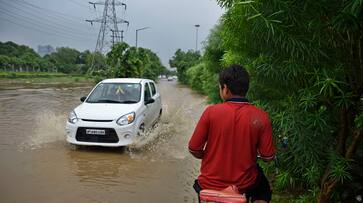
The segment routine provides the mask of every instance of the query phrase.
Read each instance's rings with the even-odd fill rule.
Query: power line
[[[42,22],[44,24],[48,24],[45,22],[49,22],[50,24],[50,26],[55,27],[53,26],[58,25],[57,28],[58,30],[58,26],[60,28],[62,28],[68,32],[74,33],[77,32],[77,34],[81,34],[82,35],[86,33],[84,30],[82,30],[70,27],[62,24],[55,21],[51,21],[50,19],[52,18],[44,18],[41,14],[37,13],[29,12],[31,11],[23,9],[21,8],[13,6],[15,5],[7,4],[14,7],[11,7],[17,10],[20,10],[22,13],[27,14],[33,17],[35,17],[35,20],[38,21]],[[40,19],[42,20],[39,20]]]
[[[89,7],[85,5],[81,4],[78,2],[74,0],[68,0],[68,1],[73,3],[74,4],[79,6],[80,7],[89,9]]]
[[[80,21],[74,20],[80,17],[79,16],[75,16],[67,14],[57,11],[41,7],[34,4],[28,2],[24,0],[14,0],[11,2],[17,2],[23,5],[29,6],[27,7],[30,8],[30,7],[39,11],[44,11],[50,13],[51,16],[54,17],[60,18],[67,21],[67,22],[71,21],[81,26]],[[1,1],[5,2],[4,0],[0,0]]]
[[[32,21],[21,15],[16,15],[14,14],[10,11],[0,7],[0,10],[4,11],[2,13],[13,18],[23,21],[27,21],[28,23],[39,27],[43,27],[44,29],[44,24],[38,24]],[[67,31],[65,31],[61,30],[56,27],[54,29],[54,26],[47,26],[49,27],[45,27],[45,29],[49,30],[53,30],[56,33],[61,32],[67,36],[69,35],[69,36],[78,38],[83,39],[86,37],[82,36],[78,36]],[[20,16],[24,18],[22,18],[18,17]]]
[[[72,37],[68,36],[61,35],[57,33],[48,32],[41,29],[38,29],[38,28],[27,25],[21,24],[5,18],[2,18],[0,15],[0,19],[1,19],[8,22],[18,26],[24,28],[36,31],[42,33],[49,34],[50,36],[57,35],[60,37],[70,39],[79,41],[79,39],[76,39]],[[80,41],[89,41],[84,39],[82,40]]]
[[[71,24],[76,26],[78,27],[83,26],[83,28],[84,28],[88,27],[84,24],[83,24],[79,22],[83,22],[83,19],[80,19],[80,17],[79,16],[77,17],[61,13],[62,12],[54,11],[50,9],[43,8],[33,4],[27,2],[23,0],[14,0],[10,2],[17,4],[17,5],[22,7],[26,7],[26,9],[31,10],[34,12],[43,14],[44,15],[51,17],[52,19],[56,19],[60,21],[66,22],[67,24]],[[79,19],[81,20],[75,20],[75,19]]]

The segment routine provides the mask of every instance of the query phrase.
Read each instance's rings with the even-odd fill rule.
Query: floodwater
[[[181,86],[177,82],[159,81],[158,88],[162,95],[163,109],[163,116],[158,126],[141,141],[131,148],[116,148],[84,147],[76,149],[65,142],[65,124],[68,113],[80,103],[79,98],[87,94],[92,87],[78,87],[22,88],[0,87],[0,202],[131,202],[193,202],[197,199],[192,187],[193,181],[199,170],[199,162],[190,155],[187,149],[187,144],[192,132],[199,117],[206,106],[204,98]]]

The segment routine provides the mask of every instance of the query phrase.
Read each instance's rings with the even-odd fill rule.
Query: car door
[[[152,120],[155,121],[158,117],[160,112],[161,106],[161,100],[160,95],[157,90],[155,85],[154,82],[149,82],[151,91],[152,98],[156,101],[153,103],[152,104]]]
[[[154,103],[146,104],[146,102],[151,98],[151,93],[150,89],[149,84],[147,81],[144,86],[144,105],[146,106],[145,115],[144,124],[145,122],[145,127],[148,128],[151,126],[153,118],[152,109],[152,104]]]

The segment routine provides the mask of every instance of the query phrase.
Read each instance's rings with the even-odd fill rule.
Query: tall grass
[[[10,79],[19,78],[46,78],[59,77],[63,77],[67,76],[66,74],[62,73],[57,73],[39,72],[0,72],[0,78],[12,78]]]

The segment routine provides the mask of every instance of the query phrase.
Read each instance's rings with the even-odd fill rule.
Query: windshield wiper
[[[137,101],[130,100],[127,100],[119,102],[122,103],[129,104],[133,103],[137,103]]]
[[[119,101],[114,100],[102,99],[103,100],[99,100],[92,102],[95,103],[124,103]]]

